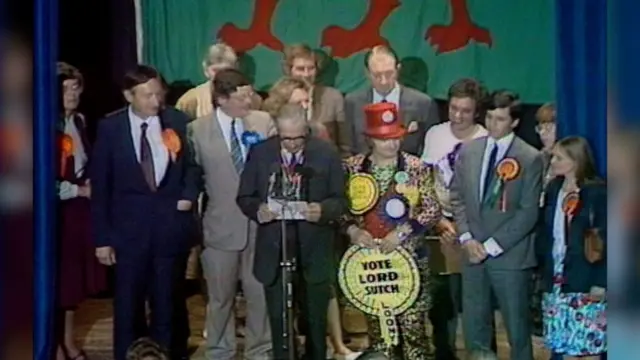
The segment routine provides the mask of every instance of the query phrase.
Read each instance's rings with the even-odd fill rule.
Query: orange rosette
[[[181,149],[181,143],[180,138],[174,130],[170,128],[166,128],[162,133],[163,143],[170,153],[171,159],[175,163],[177,156]]]
[[[60,174],[63,178],[66,173],[67,159],[73,155],[74,148],[74,144],[73,139],[70,135],[66,134],[62,134],[59,139],[59,143],[61,156],[60,161]]]
[[[574,191],[566,195],[563,200],[562,209],[564,213],[568,216],[573,217],[577,213],[580,203],[579,193]]]
[[[516,159],[512,158],[505,158],[500,161],[496,169],[497,174],[500,179],[505,182],[510,181],[516,178],[519,174],[520,170],[520,166]]]

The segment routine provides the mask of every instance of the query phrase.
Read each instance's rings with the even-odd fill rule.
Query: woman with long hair
[[[60,95],[60,116],[56,119],[58,140],[57,144],[58,174],[57,181],[60,219],[58,280],[59,332],[57,359],[62,360],[66,359],[83,360],[87,359],[86,354],[75,345],[74,328],[74,316],[76,307],[89,296],[106,289],[106,269],[99,264],[95,256],[95,248],[92,242],[89,227],[91,186],[86,169],[89,161],[90,147],[87,134],[87,126],[84,116],[78,112],[78,108],[83,87],[83,77],[77,68],[65,63],[59,63],[57,71]]]
[[[545,194],[542,221],[536,241],[537,252],[543,290],[543,324],[545,345],[556,355],[566,358],[599,359],[601,354],[606,353],[606,304],[607,272],[606,268],[607,226],[607,186],[598,176],[590,148],[585,138],[572,136],[559,140],[553,147],[550,165],[555,178],[548,184]]]

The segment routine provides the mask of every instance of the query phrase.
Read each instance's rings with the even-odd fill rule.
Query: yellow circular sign
[[[409,252],[401,247],[387,254],[383,254],[377,249],[371,249],[354,245],[347,250],[341,261],[339,269],[339,284],[346,298],[358,309],[368,314],[380,316],[384,311],[390,312],[395,315],[402,313],[415,303],[420,291],[420,273],[415,261]]]
[[[416,206],[419,202],[420,196],[419,190],[415,187],[407,187],[407,189],[404,193],[404,195],[412,207]]]
[[[350,212],[355,215],[360,215],[372,209],[378,201],[379,195],[379,191],[376,180],[372,175],[364,173],[353,174],[349,179],[347,187],[347,194],[350,201]]]

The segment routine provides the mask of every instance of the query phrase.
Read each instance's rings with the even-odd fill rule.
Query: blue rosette
[[[260,134],[254,131],[244,131],[241,137],[242,144],[246,146],[246,147],[250,147],[260,142],[261,142],[262,138]]]
[[[384,199],[379,209],[380,213],[379,214],[380,218],[384,220],[385,223],[392,225],[392,227],[402,224],[406,223],[409,217],[410,213],[410,207],[409,203],[405,197],[400,195],[393,195],[389,197]]]

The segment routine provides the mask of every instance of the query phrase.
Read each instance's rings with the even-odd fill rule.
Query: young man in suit
[[[531,271],[536,262],[532,233],[537,220],[543,168],[543,159],[538,151],[514,135],[514,131],[522,116],[521,105],[517,95],[506,91],[499,91],[492,94],[486,117],[486,125],[489,136],[471,141],[461,149],[455,168],[450,193],[450,199],[461,245],[466,256],[462,268],[463,326],[467,351],[490,347],[492,310],[491,294],[493,290],[503,317],[511,348],[510,359],[533,360],[529,310]]]
[[[198,197],[200,176],[192,158],[186,136],[187,117],[182,113],[162,108],[164,92],[159,73],[151,67],[140,65],[125,75],[123,93],[130,106],[100,121],[90,170],[92,191],[91,207],[96,255],[101,263],[115,267],[116,280],[114,302],[114,359],[125,360],[128,346],[143,334],[140,324],[140,313],[144,314],[145,300],[149,300],[151,311],[149,334],[155,341],[170,350],[174,359],[187,358],[187,344],[183,341],[183,321],[175,310],[185,307],[182,286],[187,256],[194,238],[195,222],[191,208]]]
[[[207,341],[205,355],[207,359],[231,360],[236,358],[236,328],[234,308],[238,281],[240,279],[247,306],[244,358],[251,360],[266,360],[271,347],[271,342],[263,289],[252,273],[255,250],[256,223],[242,214],[235,201],[240,178],[245,165],[246,156],[252,145],[248,140],[250,135],[265,140],[273,130],[273,122],[267,113],[250,110],[251,100],[254,93],[250,83],[242,73],[234,69],[219,71],[212,83],[213,113],[197,119],[189,124],[189,138],[197,163],[203,171],[206,192],[210,200],[203,214],[204,249],[201,255],[204,276],[207,282],[209,304],[206,317]]]
[[[403,142],[402,151],[421,157],[424,138],[427,131],[432,126],[440,122],[437,103],[428,96],[414,89],[400,85],[398,81],[400,66],[399,60],[393,50],[385,46],[376,46],[369,52],[365,58],[366,75],[372,85],[364,90],[348,94],[345,99],[345,115],[351,129],[351,138],[352,144],[351,149],[354,154],[363,153],[368,150],[363,133],[365,126],[364,106],[372,103],[387,102],[395,103],[400,112],[400,117],[408,133]]]
[[[305,296],[297,299],[303,312],[301,316],[307,321],[306,342],[306,358],[312,360],[324,360],[326,356],[326,346],[327,310],[334,273],[333,260],[333,243],[337,233],[336,222],[346,210],[345,187],[345,178],[339,154],[333,146],[326,141],[310,136],[305,109],[297,105],[285,105],[276,122],[279,135],[253,146],[250,151],[241,178],[237,199],[238,206],[246,216],[259,223],[253,271],[256,277],[264,286],[272,334],[274,359],[287,359],[288,355],[283,350],[283,335],[282,313],[284,300],[282,294],[283,279],[280,273],[282,225],[276,218],[278,214],[267,206],[270,184],[274,178],[300,178],[301,189],[299,199],[307,202],[308,206],[304,213],[304,220],[294,220],[285,222],[289,253],[295,258],[297,275],[296,292],[302,292]]]

